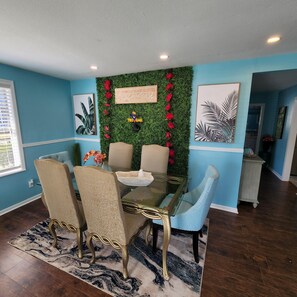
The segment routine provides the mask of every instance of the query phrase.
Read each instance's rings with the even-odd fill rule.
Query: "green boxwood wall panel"
[[[169,82],[166,78],[166,74],[169,70],[154,71],[121,75],[101,78],[97,78],[97,85],[99,112],[101,150],[108,154],[109,143],[121,141],[132,144],[134,148],[132,168],[136,170],[140,168],[141,148],[143,144],[159,144],[165,147],[167,141],[166,137],[167,125],[165,105],[167,105],[166,98],[167,93],[166,86]],[[168,173],[187,175],[189,148],[190,118],[191,99],[192,89],[192,78],[193,74],[192,67],[183,67],[170,70],[175,76],[170,80],[174,86],[170,112],[174,115],[173,121],[175,128],[170,130],[172,136],[171,140],[175,154],[174,159],[174,164],[168,166]],[[115,88],[158,85],[158,99],[157,103],[134,104],[115,104]],[[137,115],[142,117],[143,123],[139,124],[141,128],[137,133],[132,130],[132,124],[127,121],[132,111],[136,111]],[[111,107],[106,107],[107,100],[105,94],[104,83],[107,79],[111,81],[111,87],[110,91],[113,96],[109,101]],[[110,139],[106,139],[104,135],[108,132],[104,128],[108,124]],[[103,112],[105,109],[110,113],[106,116]]]

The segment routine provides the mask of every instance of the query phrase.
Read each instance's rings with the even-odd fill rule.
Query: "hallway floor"
[[[290,182],[296,187],[297,187],[297,176],[292,176],[291,174],[290,178]]]

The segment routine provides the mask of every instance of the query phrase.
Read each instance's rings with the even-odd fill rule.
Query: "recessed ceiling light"
[[[97,70],[97,66],[96,65],[92,65],[91,64],[90,69],[95,70]]]
[[[267,43],[269,44],[278,42],[279,40],[280,42],[280,36],[271,36],[271,37],[267,39]]]
[[[161,56],[160,54],[160,59],[163,60],[167,60],[169,56],[166,54],[162,54]]]

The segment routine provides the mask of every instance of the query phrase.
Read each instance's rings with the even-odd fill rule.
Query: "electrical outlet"
[[[32,179],[31,178],[28,182],[29,189],[30,187],[31,189],[34,185],[34,180]]]

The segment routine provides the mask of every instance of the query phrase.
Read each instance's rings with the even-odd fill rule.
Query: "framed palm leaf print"
[[[82,135],[96,135],[97,133],[96,124],[95,109],[94,94],[83,94],[81,95],[74,95],[73,98],[74,109],[75,121],[75,129],[77,134]]]
[[[238,103],[240,83],[230,83],[226,84],[204,85],[198,86],[197,107],[196,117],[195,136],[195,141],[228,143],[233,143],[234,141]]]
[[[284,127],[285,120],[287,108],[286,106],[283,106],[279,108],[278,116],[277,120],[276,129],[275,135],[276,139],[282,139],[282,138]]]

